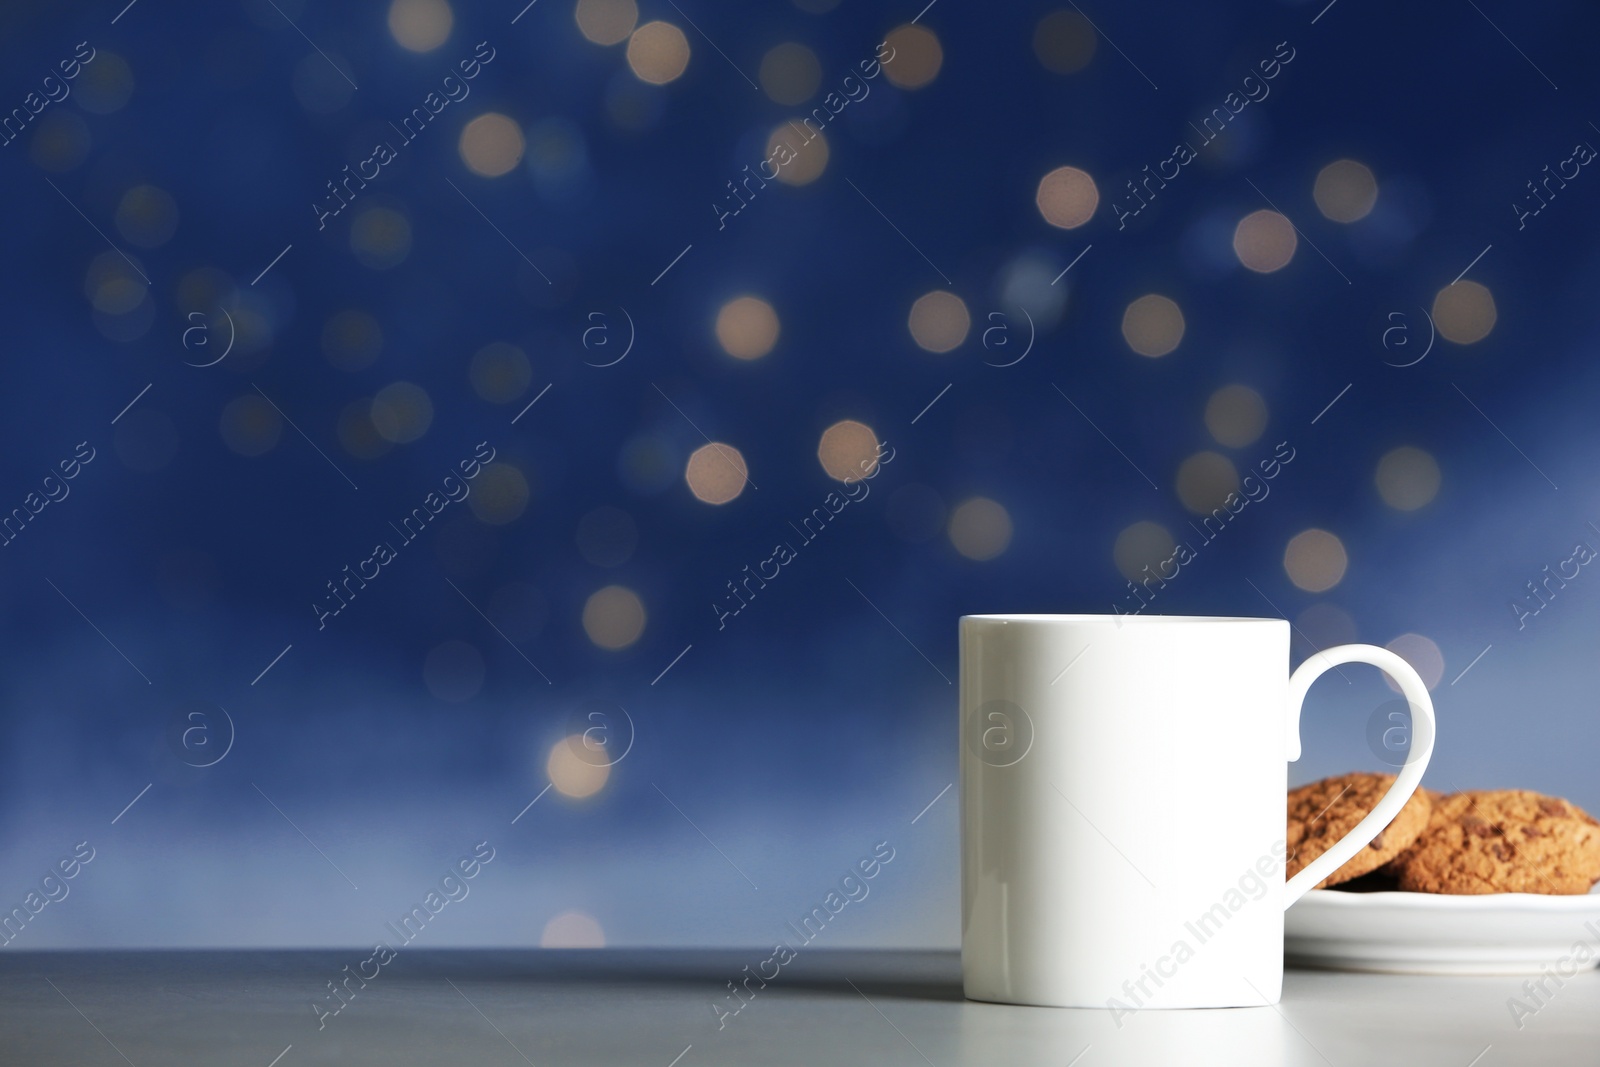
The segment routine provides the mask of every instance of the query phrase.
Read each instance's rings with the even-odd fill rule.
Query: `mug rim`
[[[962,614],[959,621],[1011,624],[1109,623],[1118,626],[1133,624],[1221,623],[1238,624],[1258,623],[1288,625],[1287,620],[1270,617],[1239,617],[1219,616],[1143,614],[1062,614],[1037,613]]]

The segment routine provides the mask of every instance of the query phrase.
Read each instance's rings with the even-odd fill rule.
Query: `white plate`
[[[1289,964],[1345,970],[1424,974],[1529,974],[1548,969],[1565,976],[1600,963],[1600,892],[1569,896],[1525,894],[1447,895],[1401,892],[1352,892],[1313,889],[1285,914],[1285,954]]]

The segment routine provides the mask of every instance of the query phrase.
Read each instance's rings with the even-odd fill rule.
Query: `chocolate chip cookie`
[[[1435,805],[1425,830],[1388,867],[1402,890],[1448,894],[1483,894],[1509,892],[1574,895],[1587,893],[1600,876],[1600,823],[1581,809],[1561,799],[1521,790],[1469,791],[1444,797]]]
[[[1292,877],[1347,834],[1373,809],[1395,781],[1395,776],[1372,773],[1352,773],[1318,781],[1288,792],[1286,839],[1291,849],[1286,862],[1286,877]],[[1428,793],[1420,789],[1411,796],[1392,822],[1358,853],[1315,887],[1322,888],[1342,883],[1375,870],[1399,856],[1427,826],[1432,805]]]

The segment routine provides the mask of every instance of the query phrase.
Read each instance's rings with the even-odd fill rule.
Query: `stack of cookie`
[[[1444,795],[1420,788],[1392,821],[1370,844],[1316,887],[1355,890],[1396,890],[1448,894],[1530,893],[1575,895],[1587,893],[1600,878],[1600,822],[1568,801],[1521,790],[1473,791]],[[1375,806],[1395,780],[1391,774],[1353,773],[1311,783],[1288,793],[1286,877],[1292,877],[1346,834]]]

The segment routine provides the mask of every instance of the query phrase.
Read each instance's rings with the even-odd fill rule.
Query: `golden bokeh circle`
[[[854,482],[875,474],[878,466],[879,440],[871,427],[858,421],[843,419],[828,427],[821,436],[817,453],[819,461],[829,476],[841,482]]]
[[[1099,201],[1098,189],[1091,175],[1079,168],[1071,166],[1061,166],[1049,172],[1040,180],[1036,192],[1036,205],[1040,213],[1050,225],[1064,229],[1072,229],[1083,225],[1093,217]]]
[[[777,169],[777,179],[786,184],[798,186],[808,184],[819,178],[826,169],[830,156],[828,141],[820,131],[812,131],[790,121],[774,128],[767,141],[767,157]],[[784,151],[778,151],[781,144]]]
[[[1418,673],[1428,691],[1434,690],[1442,681],[1445,671],[1445,661],[1442,651],[1436,642],[1422,634],[1409,632],[1400,635],[1388,642],[1385,647],[1406,661]],[[1384,678],[1389,688],[1398,693],[1401,689],[1385,673]]]
[[[811,48],[796,42],[784,42],[770,49],[764,56],[759,69],[758,79],[766,95],[776,103],[789,106],[800,104],[815,94],[820,84],[822,73],[820,62]]]
[[[971,318],[965,302],[956,294],[943,290],[934,290],[923,295],[914,302],[908,317],[908,329],[917,345],[928,352],[945,353],[954,350],[964,342],[970,330]]]
[[[742,360],[754,360],[767,354],[774,347],[780,332],[779,320],[771,304],[758,297],[746,295],[733,299],[721,307],[716,318],[715,331],[718,342],[727,354]]]
[[[1058,10],[1044,16],[1035,27],[1032,39],[1033,51],[1040,62],[1046,69],[1059,74],[1073,74],[1087,67],[1094,57],[1098,37],[1090,21],[1078,11]]]
[[[526,477],[519,468],[508,462],[496,461],[483,466],[474,482],[471,495],[467,497],[468,506],[479,520],[490,525],[505,525],[519,518],[529,504],[530,490]]]
[[[1176,302],[1160,294],[1149,294],[1132,301],[1126,309],[1122,321],[1122,334],[1133,352],[1152,358],[1164,356],[1177,348],[1183,337],[1186,326],[1183,314]]]
[[[1433,303],[1432,316],[1440,336],[1454,343],[1464,345],[1480,341],[1491,332],[1497,320],[1497,309],[1490,290],[1479,283],[1469,280],[1460,280],[1439,291]]]
[[[1244,447],[1256,441],[1264,431],[1269,416],[1265,402],[1257,391],[1246,385],[1234,384],[1217,389],[1208,400],[1204,417],[1208,430],[1219,444],[1233,448]]]
[[[230,305],[237,304],[240,296],[237,284],[227,274],[212,266],[206,265],[191,270],[180,278],[176,288],[175,301],[180,310],[226,303]]]
[[[646,621],[646,612],[641,600],[635,592],[623,586],[613,585],[598,590],[587,599],[582,614],[582,625],[590,640],[597,646],[610,650],[620,650],[634,643],[642,634]]]
[[[73,96],[79,107],[96,114],[111,114],[125,106],[134,88],[134,81],[131,66],[120,56],[104,49],[97,49],[93,61],[81,67]]]
[[[133,264],[116,252],[110,251],[98,254],[91,262],[85,277],[84,291],[95,310],[107,315],[126,315],[141,306],[147,299],[148,287],[144,279],[137,273]]]
[[[672,82],[682,75],[689,62],[690,50],[687,38],[678,27],[663,21],[652,21],[637,28],[630,36],[627,49],[627,60],[632,71],[641,80],[652,85],[662,85]]]
[[[1138,521],[1121,530],[1114,541],[1113,560],[1119,572],[1130,581],[1138,581],[1148,568],[1151,573],[1156,573],[1160,564],[1171,558],[1177,546],[1170,532],[1163,525],[1150,521]]]
[[[1181,501],[1188,510],[1198,515],[1209,515],[1220,509],[1226,513],[1225,502],[1231,494],[1237,494],[1240,486],[1239,476],[1234,464],[1226,457],[1214,451],[1202,451],[1188,457],[1180,464],[1176,479],[1176,490]]]
[[[519,125],[508,116],[495,112],[488,112],[473,119],[463,128],[459,141],[459,153],[463,162],[473,173],[486,177],[499,177],[513,170],[522,159],[526,147],[524,135]]]
[[[1321,593],[1338,585],[1347,571],[1348,557],[1342,542],[1334,533],[1312,527],[1296,535],[1289,541],[1285,551],[1283,563],[1287,576],[1296,587],[1308,592]]]
[[[469,365],[469,379],[474,390],[480,398],[492,403],[509,403],[523,395],[531,383],[532,372],[528,357],[522,349],[503,341],[495,341],[484,346],[475,353]]]
[[[57,173],[69,171],[83,162],[92,147],[92,138],[87,125],[77,113],[51,110],[38,120],[29,149],[30,159],[43,169]]]
[[[1354,160],[1340,159],[1327,165],[1319,172],[1314,184],[1313,196],[1320,212],[1331,221],[1349,223],[1360,220],[1371,212],[1378,196],[1378,186],[1372,171],[1365,165]]]
[[[363,265],[375,270],[387,270],[402,264],[409,255],[412,243],[412,229],[408,218],[399,211],[385,207],[371,207],[357,214],[351,225],[349,241],[352,252]]]
[[[177,206],[170,194],[156,186],[146,184],[132,187],[121,198],[115,217],[118,229],[129,242],[144,248],[155,248],[165,243],[174,235],[179,219]]]
[[[392,0],[388,13],[388,27],[396,42],[409,51],[421,53],[435,50],[448,39],[453,26],[453,12],[447,0]]]
[[[961,503],[951,513],[948,525],[948,533],[951,543],[962,556],[980,562],[995,558],[1006,550],[1012,538],[1013,526],[1009,513],[1002,505],[992,499],[980,496],[971,498]]]
[[[148,286],[133,264],[115,251],[107,251],[94,256],[85,275],[84,293],[96,310],[108,315],[121,315],[129,313],[144,303],[148,294]]]
[[[890,82],[901,89],[914,90],[926,86],[936,78],[942,66],[943,50],[937,35],[925,27],[913,24],[905,24],[889,32],[885,37],[885,42],[892,51],[890,60],[881,64],[883,72]]]
[[[1401,511],[1417,510],[1430,502],[1436,497],[1441,485],[1441,473],[1437,461],[1430,453],[1414,446],[1401,446],[1385,454],[1378,463],[1375,475],[1375,482],[1380,495],[1387,505]]]
[[[583,36],[593,43],[605,46],[615,45],[627,39],[635,28],[638,18],[638,9],[635,0],[578,0],[574,13],[575,20]]]
[[[590,949],[605,948],[606,941],[603,929],[596,919],[584,912],[569,910],[556,915],[547,922],[540,936],[540,947],[546,949]]]
[[[722,505],[736,499],[742,492],[747,482],[748,470],[742,452],[730,445],[718,442],[711,442],[693,451],[685,466],[685,481],[696,498],[709,504]]]
[[[143,304],[147,294],[147,288],[137,279],[122,277],[109,279],[98,288],[92,303],[96,310],[108,315],[123,315],[131,312]]]
[[[586,762],[578,753],[584,742],[582,735],[573,735],[560,740],[551,748],[546,763],[546,772],[552,787],[564,796],[578,800],[595,794],[606,784],[611,772],[610,764]]]
[[[431,425],[434,411],[430,396],[422,387],[407,381],[399,381],[386,386],[377,393],[372,402],[370,416],[373,426],[384,439],[393,443],[409,443],[422,437]]]
[[[1294,227],[1286,217],[1276,211],[1262,209],[1244,216],[1237,225],[1233,237],[1233,249],[1241,264],[1257,273],[1270,273],[1282,269],[1292,260],[1298,244],[1298,238]]]

